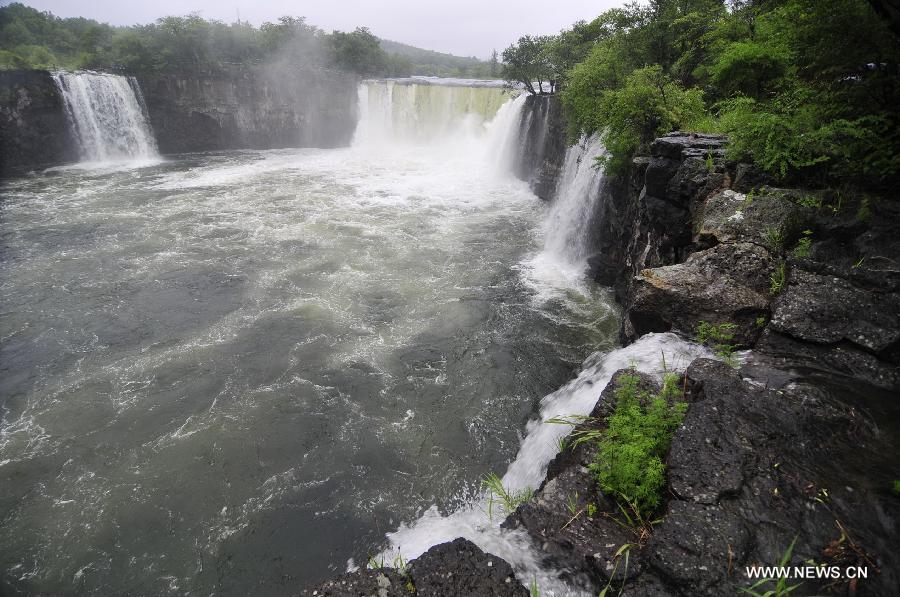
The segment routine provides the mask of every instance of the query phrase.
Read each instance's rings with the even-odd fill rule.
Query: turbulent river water
[[[513,144],[515,107],[510,97],[485,96],[474,111],[454,98],[431,112],[445,119],[450,108],[465,118],[409,137],[392,132],[390,118],[365,116],[368,109],[400,110],[379,86],[372,98],[360,93],[367,131],[347,150],[240,151],[174,156],[136,164],[96,163],[49,170],[3,184],[0,223],[2,245],[0,481],[0,594],[156,594],[287,595],[386,548],[386,535],[430,510],[451,513],[477,497],[482,475],[507,470],[542,397],[568,381],[591,351],[613,347],[618,316],[606,291],[533,265],[544,249],[546,206],[506,172],[498,155]]]

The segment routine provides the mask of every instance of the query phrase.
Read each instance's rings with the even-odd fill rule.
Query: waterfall
[[[603,155],[606,151],[598,136],[588,137],[583,136],[578,143],[568,148],[555,195],[545,225],[545,252],[568,266],[584,270],[589,251],[590,220],[604,180],[603,169],[596,167],[596,158]]]
[[[504,87],[490,85],[433,84],[424,80],[410,79],[406,80],[372,80],[362,82],[359,87],[359,121],[353,145],[379,146],[388,143],[404,143],[419,144],[454,136],[479,136],[483,134],[487,123],[493,119],[500,109],[510,98]]]
[[[570,427],[547,422],[557,416],[569,417],[589,414],[603,389],[618,369],[633,368],[660,378],[665,371],[683,371],[694,358],[710,356],[708,350],[701,346],[687,342],[670,333],[645,335],[631,345],[604,353],[596,353],[588,358],[577,378],[542,399],[539,417],[527,425],[525,438],[514,461],[510,465],[502,479],[504,487],[513,492],[528,488],[537,489],[544,477],[549,463],[558,452],[558,439],[569,433]],[[526,585],[535,579],[543,595],[560,597],[564,595],[588,595],[581,588],[570,586],[559,578],[557,571],[548,569],[541,563],[541,553],[522,529],[509,530],[499,527],[504,517],[503,513],[489,515],[489,495],[483,494],[478,499],[447,515],[443,515],[433,506],[411,525],[402,524],[396,532],[386,534],[391,544],[382,555],[385,561],[392,562],[399,553],[407,561],[419,556],[432,546],[461,537],[468,539],[486,551],[504,559],[513,566],[519,579]]]
[[[124,160],[157,156],[157,148],[149,123],[147,113],[140,90],[134,78],[102,73],[79,71],[79,72],[54,72],[53,78],[63,98],[67,118],[78,142],[81,160],[88,161]]]
[[[524,106],[527,98],[526,94],[521,94],[511,101],[508,101],[499,109],[495,118],[489,125],[488,159],[492,161],[495,171],[502,176],[510,176],[514,175],[519,163],[522,150],[522,141],[520,135],[520,124],[522,120]]]

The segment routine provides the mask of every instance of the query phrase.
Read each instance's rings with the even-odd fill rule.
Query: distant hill
[[[499,76],[499,67],[492,75],[490,62],[481,60],[475,57],[462,57],[420,48],[402,43],[384,39],[380,39],[380,47],[389,54],[395,54],[407,58],[412,64],[412,75],[452,77],[481,78],[493,78]]]

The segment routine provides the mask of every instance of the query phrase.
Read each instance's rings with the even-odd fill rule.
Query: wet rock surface
[[[782,377],[782,389],[768,389],[756,380],[743,378],[734,368],[718,361],[698,358],[685,373],[689,410],[670,447],[668,501],[648,537],[640,537],[617,516],[614,504],[601,494],[586,467],[593,455],[585,444],[559,455],[548,471],[548,478],[532,500],[518,509],[505,525],[525,528],[541,547],[549,564],[566,571],[570,580],[596,592],[609,584],[617,592],[624,585],[621,595],[732,595],[753,584],[744,571],[747,566],[777,564],[796,537],[790,565],[803,566],[809,560],[827,565],[868,567],[871,579],[850,589],[849,581],[807,582],[793,594],[853,593],[863,595],[889,595],[899,580],[900,556],[892,547],[900,510],[900,500],[890,495],[886,474],[894,443],[871,419],[818,385]],[[604,391],[594,415],[608,414],[620,371]],[[657,387],[652,379],[642,378],[641,386],[652,391]],[[586,503],[598,505],[598,514],[587,517]]]
[[[401,597],[415,594],[408,584],[408,579],[396,571],[388,569],[382,570],[371,570],[367,569],[345,574],[333,580],[327,581],[313,588],[300,590],[299,597]]]
[[[62,98],[49,72],[33,70],[0,70],[0,177],[23,174],[27,171],[46,167],[77,159],[77,152],[74,139],[69,131]]]
[[[514,165],[514,172],[518,178],[527,182],[534,193],[544,201],[549,201],[553,199],[564,163],[567,148],[566,125],[561,104],[557,97],[548,95],[529,95],[522,110],[519,134],[520,152]]]
[[[769,279],[773,265],[767,249],[748,243],[736,243],[718,246],[690,255],[684,263],[644,270],[634,278],[624,329],[625,338],[631,340],[650,332],[660,332],[675,329],[693,335],[703,320],[714,324],[729,323],[736,324],[735,341],[746,346],[752,345],[762,329],[757,324],[758,318],[767,318],[769,310]]]
[[[411,562],[404,572],[388,568],[379,570],[363,569],[355,571],[300,592],[301,597],[400,597],[414,595],[422,597],[455,597],[463,595],[494,597],[527,597],[528,591],[516,578],[510,565],[502,559],[484,552],[468,540],[460,538],[453,541],[435,546]]]
[[[417,595],[425,597],[449,597],[457,595],[482,595],[494,597],[528,596],[528,592],[516,578],[510,565],[500,558],[485,553],[466,539],[459,539],[433,547],[409,564],[409,574],[413,581]]]

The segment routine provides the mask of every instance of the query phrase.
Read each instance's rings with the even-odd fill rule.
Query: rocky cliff
[[[810,368],[891,389],[900,388],[900,238],[894,232],[900,216],[896,202],[843,193],[777,188],[747,164],[729,164],[724,158],[724,137],[674,133],[656,140],[648,157],[635,158],[629,177],[608,186],[601,200],[596,237],[601,250],[592,261],[597,280],[616,287],[618,298],[625,309],[621,337],[627,343],[648,332],[678,331],[692,337],[702,322],[734,325],[734,344],[744,348],[755,348],[755,354],[781,359],[783,366]]]
[[[516,177],[527,182],[534,193],[543,200],[549,201],[553,199],[560,174],[564,164],[567,147],[566,138],[566,124],[558,97],[547,95],[529,95],[525,101],[519,126],[520,151],[513,169]]]
[[[896,551],[900,499],[891,488],[897,473],[892,459],[900,442],[900,369],[897,355],[900,327],[898,209],[891,201],[775,187],[749,165],[726,162],[723,137],[676,133],[655,140],[649,156],[636,158],[628,175],[608,185],[600,200],[594,273],[599,280],[615,287],[624,312],[621,336],[626,344],[649,332],[676,331],[692,338],[703,323],[730,326],[729,339],[715,347],[732,364],[700,359],[689,365],[681,383],[690,408],[669,449],[666,500],[656,524],[626,525],[612,496],[602,494],[587,467],[597,449],[588,442],[562,452],[549,467],[547,478],[533,498],[504,523],[527,530],[556,569],[567,570],[573,581],[598,592],[606,587],[622,595],[672,596],[737,594],[753,584],[744,571],[749,566],[786,564],[867,569],[867,580],[837,576],[787,583],[800,586],[791,594],[891,595],[900,582],[900,558]],[[600,393],[592,417],[579,431],[603,431],[614,406],[618,376]],[[754,349],[740,360],[730,353],[737,347]],[[655,380],[644,377],[641,383],[651,392],[659,391]],[[760,594],[775,587],[774,580],[757,587]],[[597,508],[593,517],[585,514],[589,503]]]
[[[595,458],[596,444],[570,442],[554,460],[535,496],[509,516],[502,526],[527,530],[548,564],[586,592],[653,597],[737,595],[761,581],[748,578],[747,566],[820,566],[832,576],[788,581],[791,595],[893,595],[900,584],[900,554],[896,551],[900,513],[895,456],[900,445],[900,359],[900,238],[894,233],[900,213],[892,201],[776,187],[750,165],[727,162],[724,137],[673,132],[655,141],[648,156],[636,157],[627,175],[607,182],[597,205],[593,273],[600,282],[614,287],[624,310],[621,337],[626,344],[649,332],[674,331],[693,338],[703,323],[728,327],[731,338],[714,347],[731,363],[699,358],[688,366],[679,383],[689,407],[668,449],[666,490],[655,521],[628,521],[613,496],[603,494],[588,466]],[[470,585],[470,594],[503,594],[483,567],[474,567],[448,543],[422,556],[428,566],[438,566],[437,578]],[[615,405],[623,369],[598,393],[594,412],[575,432],[603,432]],[[522,177],[534,185],[541,172],[553,173],[547,139],[526,152]],[[361,571],[320,587],[318,594],[365,595],[372,572]],[[530,122],[551,115],[547,98],[530,99],[521,132],[537,144]],[[407,584],[380,580],[386,594],[412,593],[419,587],[414,574],[405,576]],[[427,585],[428,595],[456,595],[460,585]],[[660,390],[657,380],[640,375],[641,388],[653,394]],[[756,584],[755,594],[775,594],[775,579]],[[868,578],[850,578],[846,569],[865,569]],[[731,353],[738,347],[754,349],[740,358]]]
[[[160,151],[166,153],[248,148],[317,147],[334,147],[347,145],[351,141],[357,119],[357,94],[355,77],[340,73],[318,70],[302,71],[294,69],[276,70],[261,68],[255,71],[213,76],[151,75],[138,77]]]
[[[166,153],[248,148],[262,149],[290,147],[336,147],[350,144],[357,120],[356,78],[343,73],[320,70],[307,71],[288,68],[261,67],[253,72],[241,71],[225,75],[209,76],[168,74],[137,77],[149,114],[152,128],[160,151]],[[66,118],[63,101],[50,74],[45,71],[0,70],[0,176],[7,176],[78,160],[77,147]]]
[[[75,143],[66,121],[62,100],[49,73],[44,71],[0,70],[0,176],[13,175],[74,160],[77,156]]]

